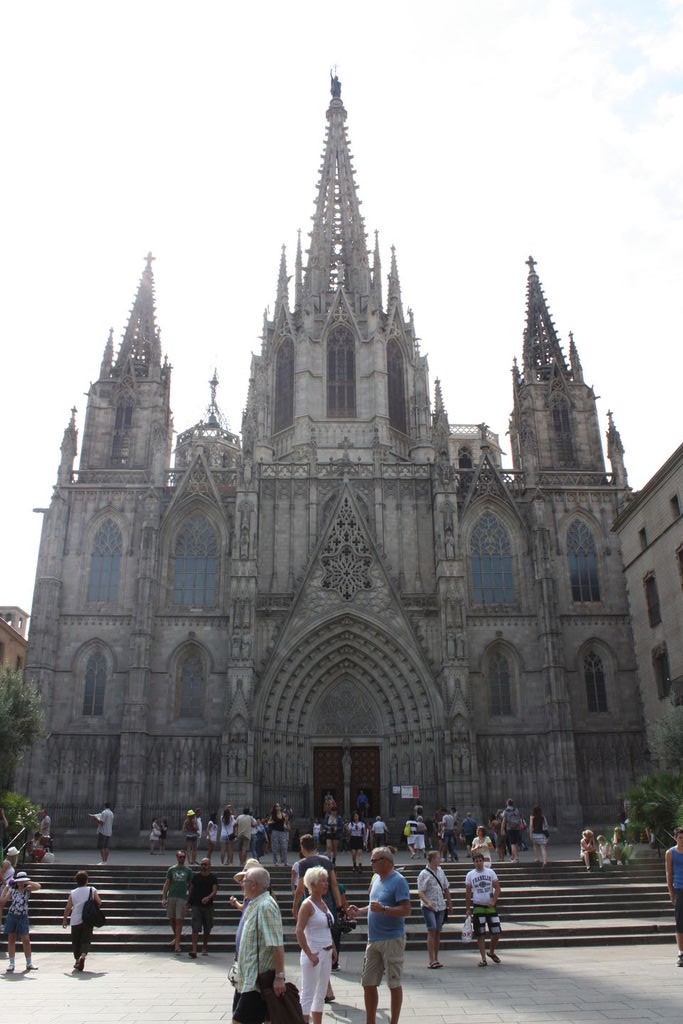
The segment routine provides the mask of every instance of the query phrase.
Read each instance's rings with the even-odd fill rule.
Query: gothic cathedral
[[[309,249],[296,252],[292,286],[282,254],[273,317],[265,320],[261,353],[253,358],[241,436],[229,432],[216,401],[216,379],[205,419],[180,433],[172,452],[171,367],[162,355],[156,318],[152,261],[148,258],[119,351],[110,336],[88,399],[78,470],[75,417],[64,432],[57,483],[45,517],[36,579],[27,670],[42,690],[48,737],[20,769],[22,787],[49,807],[60,828],[80,829],[107,798],[116,806],[118,835],[136,836],[159,813],[177,828],[187,807],[221,808],[225,801],[265,811],[285,800],[302,819],[318,815],[328,790],[348,813],[362,788],[374,814],[404,816],[400,786],[419,786],[420,800],[429,811],[447,802],[485,815],[511,795],[525,808],[538,801],[551,821],[570,826],[615,819],[618,794],[647,766],[642,716],[619,546],[610,526],[629,491],[620,439],[610,415],[607,448],[612,471],[605,471],[594,391],[585,381],[575,343],[563,352],[531,258],[521,361],[512,368],[511,466],[504,469],[498,438],[486,425],[451,424],[437,379],[432,396],[410,309],[404,310],[394,251],[384,287],[378,240],[370,250],[354,177],[339,86],[335,79]]]

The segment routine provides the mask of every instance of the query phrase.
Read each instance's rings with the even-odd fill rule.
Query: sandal
[[[483,960],[478,963],[479,968],[480,967],[487,967],[487,963],[486,960]]]
[[[432,962],[428,964],[428,969],[436,969],[440,967],[441,965],[437,962]]]
[[[501,962],[500,958],[496,954],[492,952],[488,952],[487,955],[494,963],[498,964],[502,963]]]

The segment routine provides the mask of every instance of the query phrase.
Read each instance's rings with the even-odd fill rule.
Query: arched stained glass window
[[[83,716],[101,716],[103,712],[107,670],[106,660],[102,652],[96,652],[90,655],[86,664],[83,706]]]
[[[202,514],[195,514],[182,530],[176,541],[174,567],[173,604],[194,607],[214,607],[216,603],[218,557],[216,535],[208,520]]]
[[[489,659],[488,674],[489,707],[491,716],[509,716],[513,714],[512,703],[512,692],[510,663],[506,654],[501,651],[495,651]]]
[[[95,534],[91,559],[88,598],[88,602],[113,602],[117,598],[122,550],[122,535],[118,526],[111,518],[107,518],[101,524]]]
[[[388,404],[390,425],[403,433],[407,433],[407,426],[405,390],[404,360],[400,345],[392,338],[387,345]]]
[[[195,651],[185,657],[180,664],[179,681],[179,707],[178,712],[181,717],[202,717],[203,666],[201,658]]]
[[[276,357],[274,422],[273,427],[276,432],[292,425],[293,421],[294,397],[294,346],[291,338],[285,338],[280,345]]]
[[[497,517],[489,511],[481,517],[473,530],[470,545],[470,560],[473,603],[477,605],[508,604],[513,603],[515,599],[510,538],[506,529]]]
[[[347,327],[340,325],[330,332],[327,343],[327,412],[329,418],[353,418],[356,414],[355,346],[353,335]]]
[[[595,651],[589,651],[584,658],[584,674],[588,711],[593,712],[608,712],[605,677],[602,660]]]
[[[572,596],[572,600],[576,602],[591,602],[600,600],[600,595],[597,564],[597,553],[595,541],[592,533],[586,523],[581,520],[575,520],[570,526],[567,533],[567,554]]]

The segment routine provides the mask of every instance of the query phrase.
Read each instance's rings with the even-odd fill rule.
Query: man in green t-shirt
[[[162,892],[162,906],[166,907],[168,917],[173,935],[173,939],[170,944],[176,953],[180,952],[183,921],[187,904],[189,883],[192,879],[192,872],[190,868],[185,866],[186,855],[185,851],[177,850],[176,855],[177,864],[168,869]]]

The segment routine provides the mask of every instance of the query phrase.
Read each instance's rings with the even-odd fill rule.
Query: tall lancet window
[[[387,345],[388,404],[390,425],[403,433],[407,433],[404,364],[403,355],[399,345],[395,340],[391,339]]]
[[[327,414],[329,418],[354,418],[356,414],[355,346],[353,335],[347,327],[339,325],[329,333],[327,344]]]
[[[288,337],[283,340],[278,349],[276,359],[275,382],[274,433],[292,425],[293,421],[294,389],[294,349],[292,339]]]
[[[129,399],[123,397],[118,403],[116,409],[113,439],[112,444],[112,465],[124,466],[128,465],[130,456],[130,445],[133,407]]]
[[[570,526],[567,533],[567,552],[572,594],[572,600],[576,602],[591,602],[600,600],[597,560],[597,552],[594,538],[588,526],[581,520],[575,520]]]
[[[83,716],[99,716],[103,714],[105,690],[107,675],[107,667],[105,658],[102,653],[96,652],[89,657],[85,670],[83,708]]]
[[[551,397],[550,407],[557,459],[560,466],[571,467],[575,465],[572,437],[569,401],[566,396],[558,391],[554,391]]]
[[[515,599],[511,544],[509,534],[499,519],[492,512],[486,512],[479,520],[472,533],[470,547],[470,561],[473,604],[478,605],[511,604]]]
[[[191,518],[179,535],[175,547],[173,596],[173,605],[210,608],[215,606],[218,562],[216,537],[213,528],[204,516],[197,514]]]
[[[102,522],[97,531],[94,538],[90,569],[90,575],[88,593],[88,602],[112,602],[116,600],[118,590],[122,549],[122,534],[116,523],[112,519],[108,518]]]

